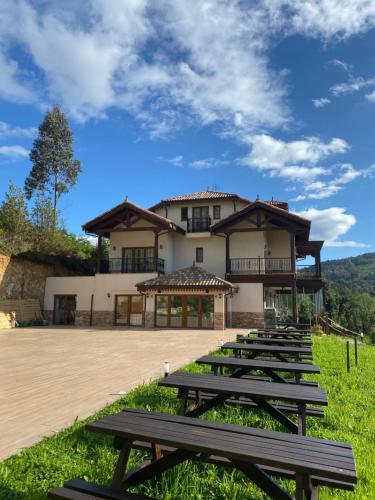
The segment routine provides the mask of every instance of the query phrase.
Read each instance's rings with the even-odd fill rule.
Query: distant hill
[[[368,292],[375,296],[375,253],[366,253],[358,256],[322,262],[322,274],[334,283],[340,291],[345,292],[354,289],[359,291]]]

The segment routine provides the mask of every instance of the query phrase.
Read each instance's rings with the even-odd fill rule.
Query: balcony
[[[229,262],[229,274],[245,274],[256,275],[273,274],[292,273],[291,258],[262,258],[259,257],[255,258],[232,258]]]
[[[164,259],[157,258],[156,263],[154,258],[141,258],[137,259],[133,258],[129,259],[115,258],[109,258],[111,259],[101,260],[100,263],[100,273],[106,274],[115,273],[153,273],[164,274],[164,267],[165,263]]]
[[[210,217],[207,217],[203,218],[191,218],[187,219],[187,232],[190,233],[204,232],[208,232],[211,224],[211,219]]]

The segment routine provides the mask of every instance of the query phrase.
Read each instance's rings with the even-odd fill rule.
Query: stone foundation
[[[147,310],[144,314],[144,322],[145,328],[154,328],[154,312],[147,312]]]
[[[231,316],[232,318],[232,327],[237,328],[264,328],[264,313],[248,312],[232,312]],[[228,314],[228,326],[230,326],[230,314]]]
[[[214,329],[217,330],[224,330],[225,328],[224,320],[224,316],[222,312],[215,312],[214,315]]]
[[[110,327],[114,326],[114,311],[93,311],[93,315],[92,326],[95,326]]]
[[[75,326],[90,326],[90,311],[81,310],[77,310],[75,313]]]

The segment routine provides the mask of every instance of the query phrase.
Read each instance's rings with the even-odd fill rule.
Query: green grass
[[[116,458],[111,439],[84,430],[84,424],[107,414],[120,411],[125,407],[135,407],[172,413],[177,411],[176,391],[158,387],[156,382],[138,388],[124,398],[110,405],[84,422],[79,422],[0,464],[0,499],[5,500],[44,499],[49,488],[62,484],[70,478],[77,477],[100,483],[109,483]],[[329,405],[324,418],[308,418],[308,435],[348,442],[353,445],[359,477],[359,482],[354,493],[324,488],[320,489],[322,499],[366,499],[375,498],[375,347],[359,345],[359,366],[347,374],[345,363],[345,341],[336,337],[315,337],[314,342],[314,362],[321,367],[322,375],[309,376],[328,390]],[[264,499],[263,494],[240,473],[224,468],[189,462],[176,467],[156,480],[151,481],[134,491],[140,492],[168,500],[177,499]],[[239,424],[280,430],[278,424],[260,412],[223,407],[205,414],[205,418]],[[135,465],[143,455],[135,450],[131,458],[131,465]],[[206,371],[205,367],[192,364],[184,369],[191,371]],[[284,480],[283,485],[292,493],[294,483]]]

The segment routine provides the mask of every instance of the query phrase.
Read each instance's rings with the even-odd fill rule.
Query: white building
[[[82,226],[86,233],[98,236],[98,262],[95,276],[82,277],[52,277],[47,279],[44,307],[46,317],[53,323],[74,323],[81,326],[102,326],[119,325],[153,327],[194,328],[257,327],[278,322],[297,322],[297,291],[312,294],[317,311],[321,306],[322,282],[320,278],[320,252],[323,241],[309,241],[310,221],[289,212],[285,202],[252,202],[238,195],[211,191],[205,191],[162,200],[150,209],[145,209],[127,200]],[[295,262],[307,256],[315,257],[315,265],[304,266],[302,273]],[[102,258],[103,237],[109,240],[109,256]]]

